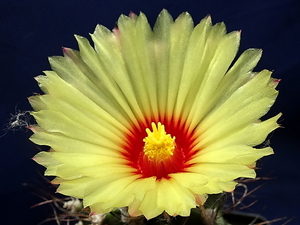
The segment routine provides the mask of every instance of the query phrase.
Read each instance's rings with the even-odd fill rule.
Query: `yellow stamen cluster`
[[[175,137],[171,137],[171,135],[166,133],[164,125],[163,125],[159,122],[158,121],[157,125],[153,122],[151,123],[153,131],[151,131],[148,127],[146,130],[148,136],[143,139],[145,143],[143,150],[145,155],[147,156],[149,160],[159,162],[163,161],[173,155],[174,155],[175,145]]]

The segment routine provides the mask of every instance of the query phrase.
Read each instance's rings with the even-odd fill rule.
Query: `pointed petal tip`
[[[73,50],[71,49],[66,47],[62,47],[62,51],[64,56],[70,56],[71,51]]]
[[[33,157],[30,159],[36,162],[36,159],[37,158]]]
[[[69,51],[68,50],[68,48],[64,47],[62,47],[62,51],[65,52]]]
[[[75,34],[74,35],[75,39],[78,41],[84,39],[85,39],[85,37]]]
[[[28,128],[28,129],[34,132],[37,130],[35,129],[34,128],[34,127],[30,125],[26,127]]]
[[[268,84],[270,87],[275,88],[277,87],[281,80],[282,79],[272,78],[271,78]]]
[[[210,14],[207,14],[205,18],[203,18],[207,21],[208,21],[212,22],[212,18]]]
[[[120,31],[118,27],[116,26],[112,31],[116,39],[119,40],[120,38]]]
[[[277,120],[278,128],[286,128],[284,127],[280,124],[279,124],[282,120],[282,118],[279,122],[279,119],[282,117],[283,113],[282,112],[278,113],[276,116],[272,117],[275,119],[276,122]]]
[[[49,63],[51,64],[52,60],[53,62],[53,57],[55,56],[49,56],[48,59]]]
[[[68,55],[69,55],[70,51],[72,51],[72,49],[71,48],[63,47],[62,46],[62,51],[64,54],[65,56],[65,54]]]
[[[167,11],[169,10],[164,9],[159,13],[158,17],[159,17],[163,15],[167,15],[171,16],[169,12]]]
[[[129,16],[131,19],[135,19],[137,16],[134,12],[130,11]]]

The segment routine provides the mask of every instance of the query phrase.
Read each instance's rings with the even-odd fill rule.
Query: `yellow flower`
[[[278,127],[277,120],[280,115],[264,121],[258,120],[267,112],[274,102],[277,95],[276,87],[278,80],[271,78],[271,72],[266,70],[257,73],[252,71],[261,56],[261,50],[255,49],[246,50],[237,60],[231,68],[229,68],[236,55],[240,39],[240,32],[226,33],[224,22],[212,26],[210,17],[205,18],[194,28],[192,17],[187,13],[183,13],[174,21],[167,11],[163,10],[159,15],[152,31],[144,14],[127,16],[121,15],[118,21],[118,27],[111,32],[99,24],[91,36],[94,43],[94,49],[84,37],[76,36],[80,51],[64,48],[64,57],[53,57],[49,59],[53,71],[46,71],[45,74],[36,78],[45,95],[32,96],[29,100],[35,111],[31,113],[39,124],[31,127],[34,133],[30,139],[37,144],[51,146],[51,151],[38,153],[33,159],[47,168],[45,175],[58,176],[53,182],[59,184],[58,192],[83,199],[84,206],[91,206],[92,212],[107,212],[116,207],[128,206],[131,216],[143,215],[150,220],[164,211],[171,215],[189,216],[191,209],[205,202],[207,194],[233,191],[236,184],[234,180],[239,177],[255,177],[255,163],[259,158],[274,153],[270,147],[260,148],[253,147],[262,143],[270,132]]]

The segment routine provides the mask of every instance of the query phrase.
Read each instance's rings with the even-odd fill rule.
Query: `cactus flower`
[[[255,178],[255,162],[262,157],[273,153],[272,147],[267,146],[260,148],[255,147],[263,142],[271,131],[278,127],[277,121],[280,114],[262,122],[260,118],[267,113],[277,97],[276,87],[278,80],[271,77],[271,71],[252,72],[263,52],[258,49],[248,49],[231,65],[236,56],[240,40],[240,31],[227,33],[224,22],[213,25],[209,16],[202,20],[195,26],[189,13],[182,13],[175,21],[167,11],[163,10],[159,15],[152,30],[144,14],[126,16],[121,15],[117,23],[117,27],[111,31],[99,24],[91,36],[93,47],[85,37],[76,36],[80,51],[63,48],[64,56],[49,57],[52,70],[35,78],[44,94],[32,96],[29,100],[34,110],[32,114],[38,123],[30,127],[34,133],[30,138],[35,144],[51,146],[50,151],[43,151],[34,156],[34,160],[47,168],[44,174],[57,177],[51,182],[59,184],[58,192],[70,196],[83,199],[83,204],[90,207],[92,213],[106,213],[117,207],[128,207],[128,211],[131,216],[143,215],[148,219],[153,218],[164,212],[172,216],[189,216],[191,209],[203,204],[209,194],[213,194],[233,191],[236,185],[235,179],[241,177]]]

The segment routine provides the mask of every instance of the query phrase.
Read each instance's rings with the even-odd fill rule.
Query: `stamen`
[[[158,163],[163,161],[174,155],[175,145],[175,137],[171,137],[171,135],[166,133],[164,125],[163,125],[159,122],[158,121],[157,125],[153,122],[151,123],[153,132],[149,128],[145,128],[147,133],[149,135],[142,140],[145,142],[143,149],[145,156],[147,156],[150,161],[154,161]]]

